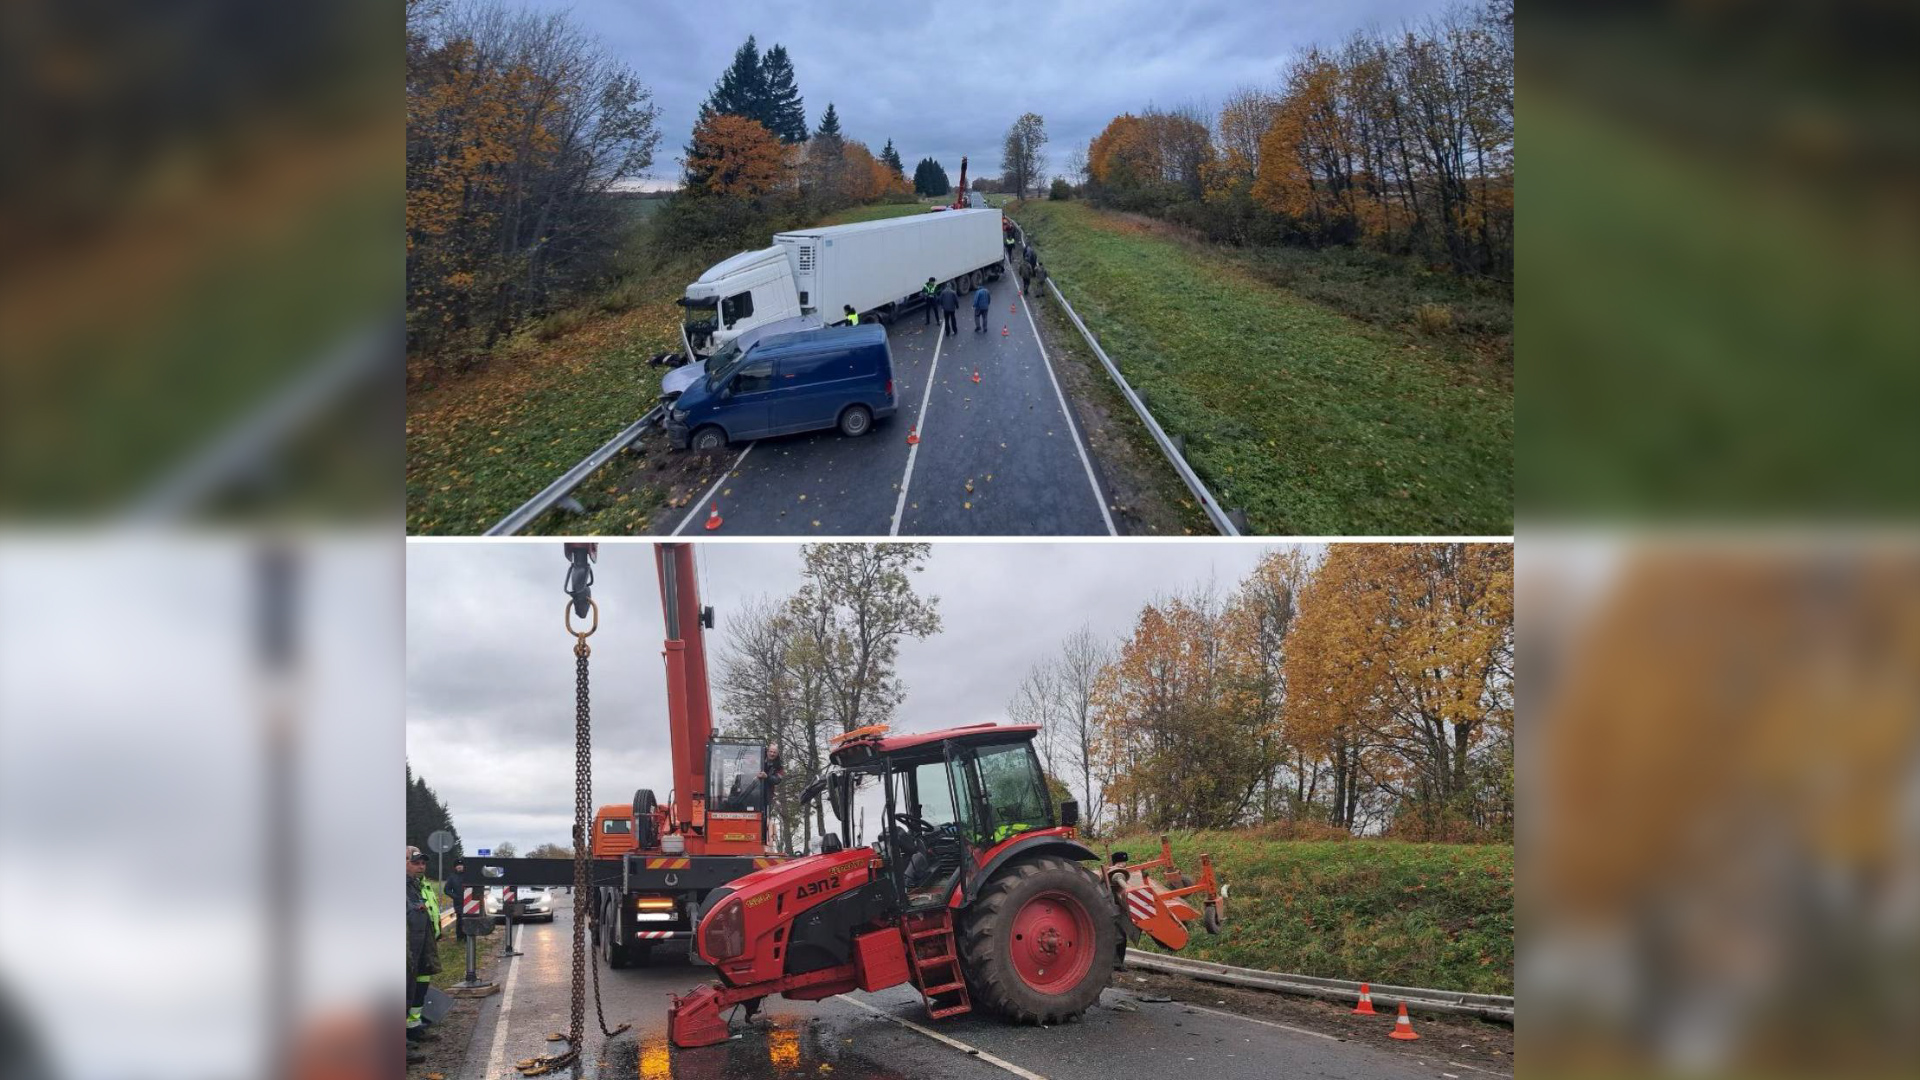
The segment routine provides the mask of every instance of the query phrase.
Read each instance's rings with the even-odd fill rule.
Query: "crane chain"
[[[587,958],[585,939],[590,907],[590,868],[589,831],[591,792],[591,718],[588,638],[597,628],[597,605],[588,600],[594,619],[591,629],[575,631],[569,617],[565,626],[576,638],[574,653],[576,660],[576,764],[575,815],[573,830],[574,860],[572,949],[568,1049],[562,1052],[521,1062],[517,1066],[526,1076],[540,1075],[577,1062],[583,1043]],[[626,1030],[630,1025],[608,1030],[599,993],[598,966],[593,967],[595,1008],[602,1032],[608,1039]]]

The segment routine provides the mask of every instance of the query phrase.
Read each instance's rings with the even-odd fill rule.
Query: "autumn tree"
[[[899,642],[906,638],[921,639],[939,632],[938,597],[921,597],[913,587],[912,576],[922,571],[931,548],[924,544],[832,544],[803,546],[803,585],[788,607],[819,656],[833,714],[841,731],[888,720],[905,693],[895,674]]]
[[[1016,722],[1041,724],[1043,729],[1039,743],[1048,775],[1059,776],[1081,804],[1083,825],[1089,833],[1098,833],[1103,820],[1104,794],[1099,778],[1105,775],[1100,756],[1100,718],[1097,713],[1096,688],[1112,657],[1110,645],[1085,625],[1068,636],[1058,652],[1032,666],[1009,704],[1009,714]]]
[[[542,842],[527,851],[524,857],[529,858],[558,859],[571,859],[575,856],[573,846],[549,842]]]
[[[481,4],[438,15],[424,4],[408,8],[406,92],[405,203],[408,349],[432,350],[459,339],[489,345],[524,315],[541,312],[602,282],[621,242],[620,211],[608,194],[615,182],[648,169],[660,138],[650,93],[629,69],[610,58],[565,16],[517,13]]]
[[[1036,190],[1044,165],[1042,149],[1047,140],[1043,118],[1039,114],[1028,112],[1017,119],[1007,132],[1003,141],[1002,164],[1004,173],[1016,197],[1024,197],[1030,189]]]
[[[1474,766],[1496,748],[1492,734],[1512,731],[1513,570],[1511,546],[1454,544],[1410,545],[1336,545],[1305,592],[1288,665],[1288,736],[1330,759],[1335,823],[1353,825],[1362,810],[1362,788],[1375,788],[1390,798],[1395,827],[1425,836],[1445,836],[1469,827],[1495,825],[1474,801]]]
[[[807,693],[806,659],[800,655],[800,636],[783,603],[761,596],[747,601],[727,622],[713,685],[730,734],[753,738],[779,750],[787,764],[789,783],[775,786],[772,817],[782,850],[803,849],[812,834],[797,793],[822,773],[825,763],[820,695]]]
[[[790,164],[786,148],[756,121],[731,114],[717,113],[709,115],[696,129],[686,162],[685,184],[690,193],[720,196],[757,197],[782,189],[790,180]]]

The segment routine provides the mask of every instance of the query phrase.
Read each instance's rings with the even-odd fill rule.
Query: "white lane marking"
[[[919,1024],[904,1019],[852,997],[843,995],[836,999],[858,1007],[882,1019],[907,1028],[963,1052],[1025,1080],[1048,1080],[1045,1077]]]
[[[1088,453],[1075,424],[1041,340],[1029,306],[1021,302],[1020,308],[1026,316],[1042,356],[1043,362],[1062,408],[1062,416],[1072,436],[1108,534],[1118,535],[1091,465]]]
[[[1470,1071],[1479,1072],[1487,1075],[1506,1078],[1506,1080],[1512,1080],[1512,1075],[1482,1068],[1478,1066],[1452,1061],[1446,1063],[1452,1067],[1462,1068]]]
[[[505,958],[504,962],[511,964],[502,992],[500,1006],[495,1019],[496,1026],[488,1060],[486,1080],[496,1080],[502,1073],[504,1050],[509,1026],[508,1022],[512,1007],[519,965],[513,964],[511,958]]]
[[[899,533],[919,443],[910,447],[909,454],[889,532],[889,536],[897,536]],[[926,421],[934,375],[945,334],[943,321],[935,352],[929,367],[921,408],[915,419],[914,427]],[[918,433],[923,441],[926,434]]]
[[[715,494],[730,475],[736,470],[756,443],[749,443],[732,465],[727,468],[715,482],[700,502],[694,505],[676,528],[671,535],[680,535],[697,514],[702,507],[711,505]]]
[[[1318,1032],[1234,1013],[1187,1003],[1180,1003],[1186,1008],[1214,1015],[1239,1019],[1295,1033],[1324,1039],[1330,1041],[1341,1041],[1338,1037]]]

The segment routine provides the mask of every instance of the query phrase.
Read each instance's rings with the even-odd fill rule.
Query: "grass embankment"
[[[666,368],[647,365],[649,356],[679,347],[680,310],[674,303],[687,284],[722,256],[693,253],[662,256],[649,272],[615,284],[595,301],[534,321],[496,347],[476,369],[450,376],[410,378],[406,432],[407,529],[410,534],[479,534],[644,413],[656,400]],[[528,530],[594,534],[647,532],[665,523],[656,519],[675,497],[675,474],[634,470],[630,455],[616,458],[574,491],[585,515],[551,514]],[[827,217],[821,224],[836,224],[925,212],[923,204],[862,206]],[[646,452],[664,453],[664,442]]]
[[[1179,955],[1258,969],[1469,992],[1512,994],[1514,955],[1513,854],[1512,845],[1448,845],[1369,840],[1333,841],[1278,841],[1263,838],[1259,830],[1172,834],[1175,863],[1189,876],[1198,875],[1200,852],[1212,854],[1217,873],[1230,884],[1227,924],[1219,936],[1210,936],[1195,923],[1193,939]],[[1125,836],[1100,850],[1125,850],[1136,862],[1158,854],[1158,836]]]
[[[1170,435],[1184,436],[1186,456],[1224,505],[1244,507],[1252,532],[1267,534],[1506,534],[1513,530],[1513,423],[1511,365],[1480,355],[1445,329],[1432,335],[1370,323],[1304,296],[1303,279],[1337,289],[1336,275],[1360,276],[1339,254],[1235,252],[1194,242],[1160,222],[1096,209],[1084,203],[1028,200],[1009,211],[1029,232],[1063,291]]]

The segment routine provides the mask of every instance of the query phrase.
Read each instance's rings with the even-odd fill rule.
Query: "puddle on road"
[[[722,1045],[686,1050],[672,1048],[663,1032],[636,1041],[623,1037],[606,1046],[602,1077],[637,1077],[641,1080],[796,1080],[800,1077],[831,1077],[835,1080],[907,1080],[904,1074],[849,1051],[846,1045],[803,1017],[775,1014],[768,1023],[737,1027],[737,1036]]]

